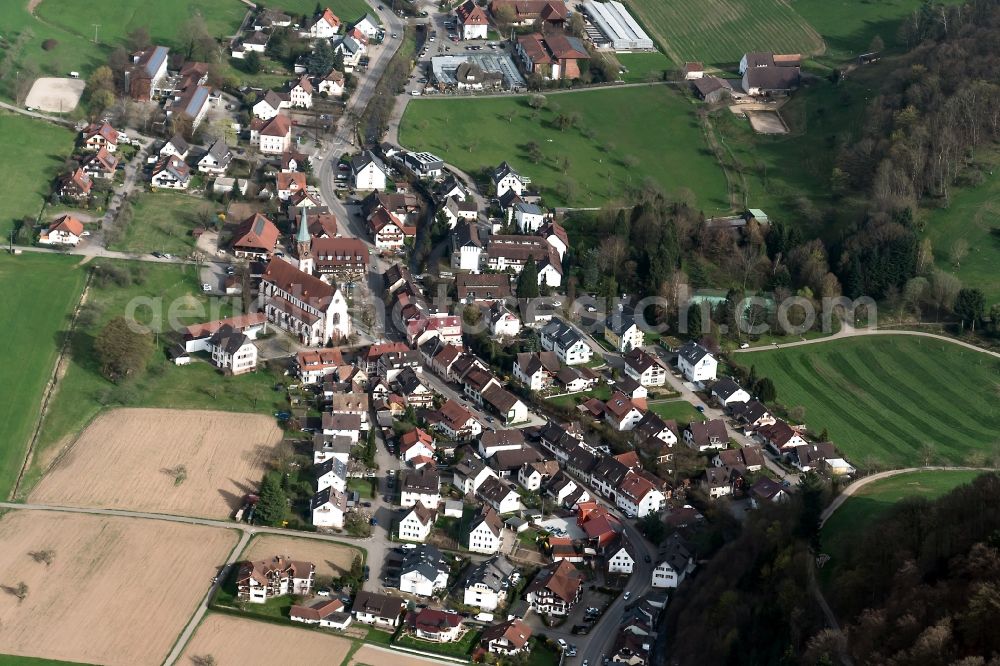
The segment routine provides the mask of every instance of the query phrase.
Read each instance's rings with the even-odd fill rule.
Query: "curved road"
[[[979,352],[1000,358],[1000,352],[993,351],[947,336],[919,331],[888,329],[856,328],[844,323],[838,332],[830,336],[775,345],[752,347],[745,349],[733,349],[732,353],[744,353],[759,352],[813,344],[817,344],[845,338],[875,335],[906,335],[931,338],[951,343]]]

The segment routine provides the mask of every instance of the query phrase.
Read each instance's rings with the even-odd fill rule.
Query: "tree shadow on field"
[[[219,488],[218,492],[232,512],[235,511],[242,507],[244,495],[238,495],[227,490]]]
[[[346,575],[350,572],[350,568],[346,569],[340,566],[334,562],[328,560],[325,562],[329,569],[336,573],[334,577],[342,577]]]

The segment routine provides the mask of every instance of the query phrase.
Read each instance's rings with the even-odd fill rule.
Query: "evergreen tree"
[[[536,298],[539,296],[538,275],[537,263],[533,260],[528,260],[518,277],[516,290],[518,298]]]
[[[269,473],[264,477],[259,494],[259,500],[254,513],[254,520],[258,524],[273,526],[280,525],[285,518],[287,511],[287,498],[275,473]]]
[[[976,327],[976,323],[984,318],[985,314],[985,298],[984,294],[980,289],[968,288],[963,288],[958,293],[954,307],[954,311],[961,321],[964,326],[968,326],[974,331]]]
[[[762,402],[771,402],[775,400],[777,396],[776,389],[772,380],[767,377],[762,377],[753,388],[758,398]]]

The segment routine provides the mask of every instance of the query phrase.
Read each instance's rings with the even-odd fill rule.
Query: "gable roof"
[[[359,591],[356,596],[352,608],[352,612],[356,614],[361,613],[374,615],[378,617],[396,619],[399,615],[404,602],[401,598],[364,591]]]
[[[267,136],[276,136],[283,137],[289,135],[291,130],[291,123],[288,117],[282,114],[278,114],[266,122],[266,123],[260,130],[259,134]]]
[[[84,229],[83,223],[79,220],[71,215],[66,214],[55,219],[48,229],[49,233],[60,231],[72,234],[78,237],[83,233]]]
[[[678,355],[682,358],[689,364],[693,366],[698,364],[704,358],[711,355],[709,351],[701,345],[694,341],[687,341],[678,351]]]
[[[232,247],[250,248],[272,252],[279,237],[279,230],[267,217],[260,213],[255,213],[236,228],[233,233]]]
[[[532,634],[531,628],[520,619],[516,617],[507,621],[492,625],[483,630],[480,641],[487,644],[494,641],[505,640],[508,645],[518,650],[522,649],[528,642]]]
[[[284,291],[293,295],[320,311],[324,311],[332,302],[336,292],[331,285],[300,270],[291,264],[279,258],[275,258],[268,262],[261,279],[271,282]]]
[[[560,560],[543,568],[525,590],[526,594],[531,593],[548,592],[558,597],[565,602],[570,603],[576,600],[576,596],[582,585],[582,576],[568,560]]]

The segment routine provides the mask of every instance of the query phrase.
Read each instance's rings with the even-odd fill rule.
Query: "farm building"
[[[606,39],[608,44],[616,51],[651,50],[655,48],[653,41],[629,13],[623,4],[614,0],[607,2],[597,2],[589,0],[583,5],[591,21]]]
[[[520,90],[525,88],[526,84],[516,65],[508,54],[476,53],[438,56],[431,58],[432,75],[434,83],[447,89],[470,89],[477,90],[487,88],[501,87],[511,90]]]

